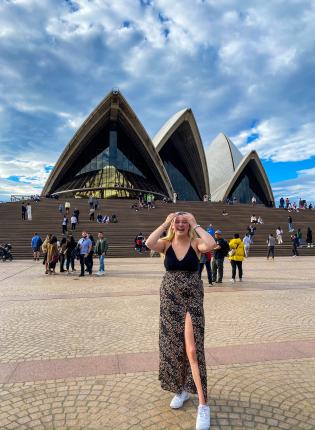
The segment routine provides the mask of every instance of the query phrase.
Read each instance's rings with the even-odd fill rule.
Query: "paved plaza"
[[[77,274],[49,276],[44,275],[43,264],[30,261],[17,261],[0,265],[0,430],[44,429],[99,430],[116,429],[194,429],[197,401],[194,397],[186,403],[182,410],[170,410],[169,405],[172,395],[161,390],[157,378],[158,362],[159,286],[163,272],[162,259],[107,259],[107,276],[78,278]],[[295,429],[315,429],[315,257],[288,258],[284,257],[271,262],[261,258],[250,258],[244,264],[244,283],[229,284],[231,271],[228,261],[225,266],[225,282],[219,287],[205,287],[206,336],[205,343],[208,374],[208,389],[212,418],[212,429]]]

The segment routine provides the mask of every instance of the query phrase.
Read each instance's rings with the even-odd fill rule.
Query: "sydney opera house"
[[[225,201],[233,198],[242,203],[248,203],[254,195],[258,202],[269,206],[274,200],[272,191],[268,178],[256,151],[252,151],[243,156],[227,136],[220,133],[205,151],[195,119],[191,109],[183,109],[171,117],[162,127],[152,140],[120,91],[112,91],[100,103],[84,122],[68,144],[59,158],[44,187],[42,194],[69,197],[85,197],[91,194],[100,198],[133,198],[141,192],[154,194],[158,198],[172,198],[175,191],[180,200],[195,201],[202,200],[205,195],[211,196],[211,201]]]

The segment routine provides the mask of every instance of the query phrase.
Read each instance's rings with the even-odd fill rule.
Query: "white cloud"
[[[230,138],[239,148],[243,154],[252,150],[256,150],[261,158],[265,159],[269,159],[275,162],[281,162],[305,160],[315,155],[315,123],[303,123],[296,129],[292,128],[288,129],[288,125],[279,118],[276,119],[264,121],[253,127],[247,130],[243,130],[236,135]],[[247,139],[254,135],[258,135],[257,139],[247,144]]]
[[[39,160],[34,160],[27,157],[23,159],[7,159],[1,156],[0,161],[0,200],[9,200],[12,194],[23,194],[25,195],[40,194],[43,187],[49,175],[52,165],[50,162]]]
[[[35,185],[43,184],[46,180],[48,176],[47,169],[52,165],[50,162],[39,160],[33,160],[28,158],[20,159],[12,159],[0,158],[0,179],[7,179],[13,176],[18,176],[22,182]]]
[[[304,169],[297,171],[297,177],[293,179],[278,182],[272,184],[272,186],[276,200],[278,201],[281,197],[289,197],[293,203],[293,201],[298,202],[299,198],[306,199],[309,203],[310,201],[315,202],[315,196],[314,192],[315,186],[315,167],[308,169]]]

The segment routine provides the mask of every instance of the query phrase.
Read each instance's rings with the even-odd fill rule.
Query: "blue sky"
[[[184,107],[191,107],[195,115],[205,147],[221,132],[227,134],[243,153],[255,148],[263,162],[277,198],[281,195],[296,199],[300,197],[315,201],[315,171],[315,3],[311,0],[296,0],[264,2],[257,0],[183,0],[179,1],[159,0],[0,0],[0,201],[15,193],[39,193],[51,169],[65,146],[85,118],[111,89],[119,87],[152,137],[170,116]]]

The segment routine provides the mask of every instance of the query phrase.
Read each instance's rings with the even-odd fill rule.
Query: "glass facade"
[[[180,200],[195,201],[200,201],[205,193],[202,165],[199,158],[194,139],[189,123],[186,120],[173,134],[160,150],[159,154],[162,160],[171,182],[174,190],[177,193]]]
[[[258,203],[264,204],[268,206],[270,205],[266,193],[260,183],[265,183],[261,177],[261,173],[259,172],[255,161],[251,160],[247,165],[237,180],[228,196],[229,200],[236,196],[237,201],[241,203],[250,203],[253,196],[255,196]],[[261,181],[258,180],[261,179]]]
[[[70,190],[78,190],[71,194],[78,197],[85,197],[91,193],[96,196],[101,198],[118,197],[134,197],[138,190],[164,195],[166,193],[159,181],[156,167],[145,150],[141,150],[142,144],[139,145],[134,136],[130,136],[126,130],[119,124],[111,123],[106,127],[98,132],[72,163],[71,169],[68,169],[55,192]]]

